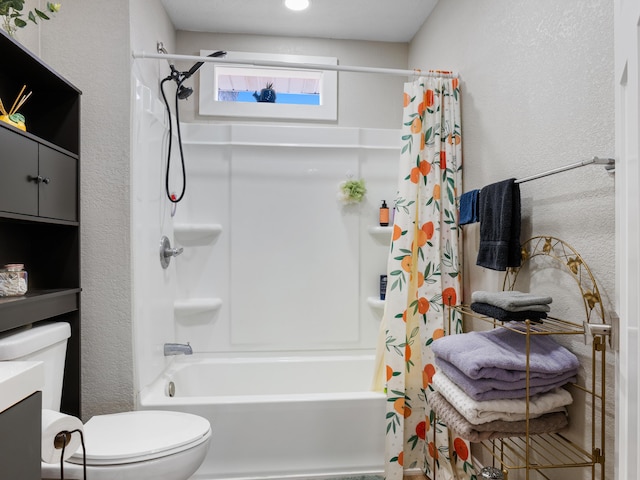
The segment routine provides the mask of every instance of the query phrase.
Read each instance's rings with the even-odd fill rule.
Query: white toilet
[[[83,427],[86,451],[87,479],[96,480],[186,480],[198,469],[206,456],[211,436],[211,429],[208,420],[192,414],[168,411],[137,411],[115,414],[94,416]],[[66,321],[40,324],[0,335],[0,361],[44,361],[45,385],[42,394],[43,408],[59,411],[67,341],[70,335],[70,326]],[[83,480],[83,456],[81,447],[64,463],[64,478]],[[60,479],[60,464],[42,463],[42,479]]]

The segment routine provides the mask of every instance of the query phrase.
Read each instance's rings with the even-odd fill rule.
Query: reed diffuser
[[[25,117],[20,113],[18,112],[31,95],[32,91],[27,94],[24,94],[24,90],[26,89],[26,85],[23,85],[10,110],[7,112],[0,98],[0,120],[21,130],[26,131]]]

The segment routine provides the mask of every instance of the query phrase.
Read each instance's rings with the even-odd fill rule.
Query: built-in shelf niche
[[[378,241],[383,242],[390,242],[393,230],[393,226],[369,225],[367,229],[370,235]],[[366,301],[372,308],[382,310],[384,309],[385,300],[382,300],[378,297],[367,297]]]
[[[383,238],[390,237],[393,231],[393,226],[384,226],[374,225],[368,227],[368,232],[372,235],[378,237],[378,236]]]
[[[183,243],[197,243],[204,244],[212,242],[222,231],[222,225],[218,224],[206,224],[186,223],[174,224],[174,232],[177,240]]]
[[[193,299],[174,300],[174,312],[178,315],[188,315],[211,312],[212,313],[220,309],[222,305],[222,300],[218,298],[191,298]]]
[[[376,297],[367,297],[367,303],[372,307],[376,309],[383,309],[385,304],[385,300],[381,300],[380,298]]]

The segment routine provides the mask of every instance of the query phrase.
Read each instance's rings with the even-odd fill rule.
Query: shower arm
[[[165,80],[174,80],[177,84],[180,87],[184,81],[192,76],[201,68],[205,61],[198,61],[189,70],[181,72],[177,69],[173,63],[168,63],[172,73],[165,78]],[[157,49],[159,55],[167,56],[168,61],[171,58],[161,42],[157,42]],[[226,56],[227,52],[225,51],[216,51],[204,58],[218,58]]]

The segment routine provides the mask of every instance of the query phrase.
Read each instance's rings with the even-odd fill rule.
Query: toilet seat
[[[212,433],[208,420],[198,416],[186,413],[169,411],[136,411],[123,413],[93,416],[83,427],[86,450],[86,466],[101,466],[134,463],[168,456],[194,447],[208,439]],[[66,461],[76,464],[83,464],[82,446]]]

